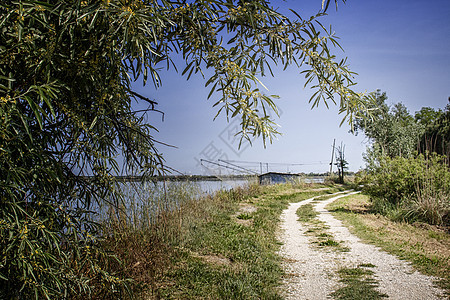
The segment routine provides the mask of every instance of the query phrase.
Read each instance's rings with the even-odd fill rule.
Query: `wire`
[[[321,161],[309,163],[291,163],[271,162],[257,162],[247,161],[229,160],[220,160],[220,161],[228,163],[234,163],[253,164],[258,165],[262,164],[279,165],[294,166],[299,165],[297,166],[308,165],[319,165],[330,164],[327,162],[323,162]]]
[[[216,165],[220,167],[222,167],[233,170],[238,172],[242,172],[241,170],[231,167],[210,161],[204,159],[200,159],[202,166],[204,161],[205,162]]]

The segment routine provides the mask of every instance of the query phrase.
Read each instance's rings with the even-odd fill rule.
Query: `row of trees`
[[[386,156],[391,157],[403,157],[407,158],[419,153],[434,152],[438,154],[449,156],[450,152],[450,104],[443,110],[424,107],[413,115],[409,113],[407,107],[401,103],[397,103],[391,106],[386,103],[387,98],[386,93],[381,94],[375,94],[376,101],[371,109],[371,117],[356,120],[354,124],[355,132],[362,131],[372,143],[371,147],[368,150],[366,158],[370,165],[376,161],[378,157]]]
[[[385,93],[376,95],[376,104],[373,108],[373,118],[355,121],[356,132],[361,131],[372,141],[365,156],[368,174],[365,180],[365,188],[372,198],[376,210],[392,216],[396,219],[415,221],[419,220],[440,225],[449,225],[450,217],[450,103],[444,110],[425,107],[411,116],[404,104],[398,103],[391,106],[386,104],[387,97]]]

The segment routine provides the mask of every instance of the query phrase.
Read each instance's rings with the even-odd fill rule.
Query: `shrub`
[[[450,191],[450,171],[445,163],[445,157],[435,154],[425,155],[421,154],[414,158],[394,157],[396,158],[383,157],[380,161],[379,166],[373,169],[368,175],[365,190],[371,197],[373,204],[373,208],[377,211],[396,219],[400,219],[412,221],[419,220],[434,224],[440,225],[448,223]]]

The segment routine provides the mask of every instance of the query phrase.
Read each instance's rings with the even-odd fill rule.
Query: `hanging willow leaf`
[[[113,178],[121,172],[137,175],[151,176],[165,173],[167,169],[154,137],[156,129],[153,123],[145,124],[147,113],[160,113],[156,102],[133,91],[132,82],[139,80],[145,84],[149,75],[155,88],[161,85],[160,72],[171,68],[183,70],[180,75],[191,79],[194,74],[207,75],[206,84],[218,115],[240,119],[240,142],[260,137],[264,144],[271,141],[279,134],[277,125],[271,116],[277,114],[276,95],[265,94],[264,76],[269,73],[273,76],[274,66],[295,64],[305,76],[306,86],[314,89],[314,104],[333,102],[337,97],[342,114],[352,118],[364,105],[363,101],[352,104],[357,94],[351,91],[354,75],[343,62],[336,62],[333,48],[340,47],[335,36],[318,22],[332,0],[325,0],[321,13],[302,19],[297,12],[285,17],[264,0],[235,1],[221,0],[214,1],[70,0],[39,1],[31,0],[6,0],[0,2],[0,242],[2,257],[0,264],[0,294],[7,299],[124,298],[128,288],[124,272],[112,269],[114,258],[105,253],[99,242],[87,237],[101,235],[100,227],[93,220],[92,209],[105,203],[120,205],[122,197]],[[144,101],[149,107],[145,112],[135,111],[133,101]],[[30,251],[38,251],[32,264]],[[87,245],[94,250],[88,254]],[[117,283],[108,279],[118,277]],[[6,226],[13,222],[13,229]]]

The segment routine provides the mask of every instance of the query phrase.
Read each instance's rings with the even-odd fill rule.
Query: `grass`
[[[377,291],[378,283],[373,277],[374,272],[367,268],[374,267],[371,265],[365,265],[360,265],[355,268],[343,268],[338,271],[340,282],[344,285],[330,295],[335,299],[343,300],[364,299],[378,299],[387,298],[388,296]]]
[[[105,226],[106,239],[104,245],[122,261],[122,273],[132,279],[131,290],[134,299],[281,299],[278,288],[283,274],[281,259],[278,255],[280,244],[276,237],[281,214],[290,202],[296,202],[337,190],[323,185],[302,185],[252,186],[226,191],[219,191],[214,196],[198,197],[189,186],[175,185],[168,184],[164,192],[150,193],[151,197],[145,198],[145,193],[128,208],[126,216],[124,211],[112,212],[105,208],[104,213],[120,216],[107,219]],[[146,215],[151,210],[152,216]]]
[[[345,252],[349,251],[349,248],[342,245],[342,243],[335,240],[331,234],[327,232],[328,227],[321,221],[317,218],[318,214],[314,208],[312,204],[308,203],[299,207],[296,212],[299,221],[304,223],[304,225],[308,228],[305,233],[312,237],[313,239],[312,243],[316,244],[318,247],[332,249],[338,251]],[[315,198],[324,198],[321,200],[327,199],[335,195],[326,195]]]
[[[237,217],[237,219],[244,220],[248,220],[252,219],[252,215],[248,213],[240,213]]]
[[[315,219],[318,215],[318,214],[314,209],[312,204],[306,204],[299,207],[296,213],[299,218],[298,220],[302,222],[310,222]]]
[[[283,276],[282,261],[278,254],[281,243],[276,238],[282,211],[291,203],[336,192],[343,188],[316,184],[293,184],[269,186],[252,185],[246,188],[237,188],[231,191],[219,191],[213,196],[199,197],[195,189],[188,185],[173,183],[158,191],[140,192],[139,197],[127,205],[125,210],[115,211],[105,207],[102,211],[106,217],[104,247],[119,258],[122,263],[118,269],[126,277],[130,278],[131,299],[281,299],[279,288]],[[317,223],[317,229],[324,247],[339,248],[333,244],[332,236],[327,236],[323,224]]]
[[[387,252],[395,255],[400,258],[411,262],[414,267],[422,273],[440,278],[438,283],[440,287],[444,288],[450,297],[450,237],[449,233],[437,227],[421,223],[411,224],[400,222],[395,222],[384,216],[372,213],[371,206],[368,196],[361,194],[341,198],[331,204],[326,208],[329,210],[349,228],[351,232],[355,234],[364,241],[378,246]]]
[[[165,298],[197,298],[220,299],[281,299],[277,289],[282,277],[281,261],[277,254],[280,245],[276,238],[280,214],[287,207],[289,202],[301,201],[324,192],[322,191],[300,191],[288,186],[258,187],[256,193],[249,193],[230,203],[228,199],[236,197],[227,195],[218,202],[221,206],[209,211],[208,222],[196,222],[194,231],[190,233],[190,237],[184,240],[182,247],[183,255],[174,258],[172,270],[165,274],[165,282],[158,290],[158,296]],[[191,255],[199,252],[202,256],[219,257],[228,260],[228,264],[219,264]],[[258,208],[255,211],[235,214],[239,207],[238,203]],[[254,221],[246,225],[239,224],[236,220],[251,219]],[[206,202],[203,207],[211,204]]]

